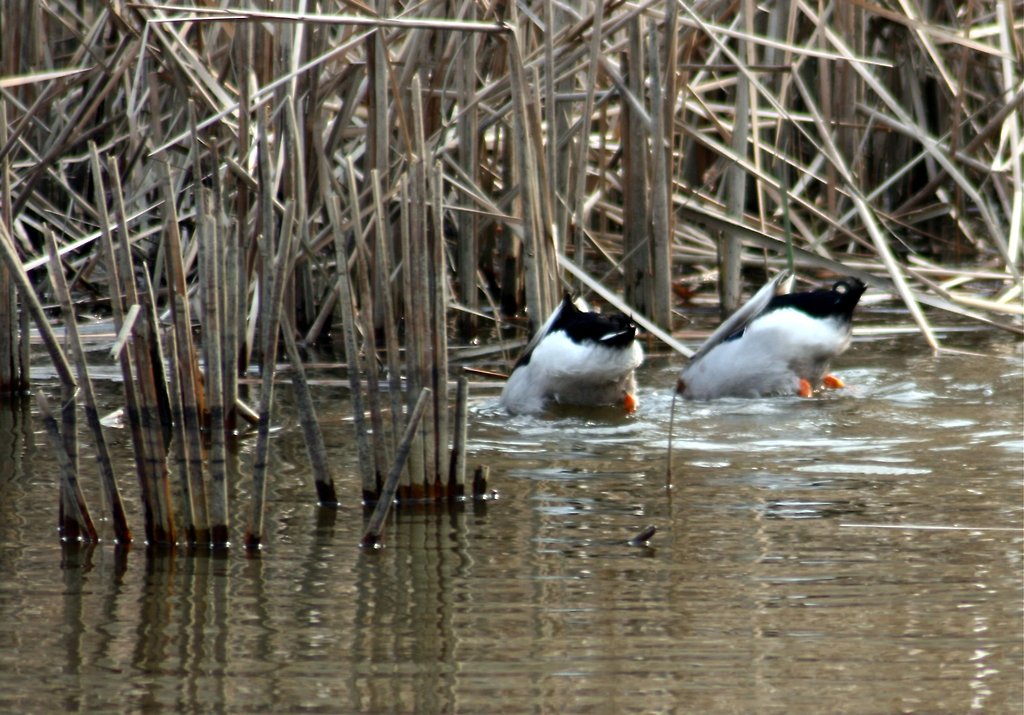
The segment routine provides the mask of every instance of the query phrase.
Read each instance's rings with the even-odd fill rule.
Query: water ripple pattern
[[[56,500],[51,457],[25,426],[0,431],[0,461],[16,466],[0,485],[0,712],[146,712],[759,713],[1020,712],[1024,706],[1022,619],[1022,378],[1020,346],[989,337],[962,346],[985,356],[926,353],[918,339],[859,341],[834,366],[850,387],[818,397],[676,404],[672,469],[668,475],[669,414],[678,361],[653,356],[640,373],[640,407],[634,415],[579,413],[508,417],[489,395],[472,398],[469,466],[486,465],[499,499],[454,508],[398,510],[379,551],[356,548],[365,516],[352,499],[359,489],[346,394],[321,394],[321,418],[344,505],[336,514],[314,508],[303,444],[286,389],[279,392],[285,414],[272,451],[266,550],[262,555],[155,556],[139,548],[61,549],[54,536]],[[119,471],[131,473],[125,430],[112,429]],[[231,497],[245,504],[250,480],[234,477]],[[646,547],[628,543],[647,524],[658,528]]]

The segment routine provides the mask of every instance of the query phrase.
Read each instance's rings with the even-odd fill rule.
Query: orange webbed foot
[[[823,386],[829,389],[840,389],[846,386],[844,381],[839,377],[832,374],[828,374],[823,379]]]
[[[624,404],[625,412],[628,414],[635,412],[637,408],[638,402],[635,396],[629,393],[626,393],[624,399]]]
[[[807,380],[803,378],[800,378],[799,387],[799,396],[804,398],[808,398],[812,397],[813,393],[813,389],[811,383]]]

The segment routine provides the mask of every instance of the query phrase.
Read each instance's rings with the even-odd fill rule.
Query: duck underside
[[[618,405],[622,405],[626,395],[635,393],[636,389],[635,375],[631,374],[618,380],[595,382],[573,382],[552,388],[546,397],[546,403],[552,404],[591,407]]]
[[[698,371],[684,374],[682,378],[684,385],[683,396],[694,400],[704,400],[722,397],[732,397],[753,398],[802,394],[805,383],[813,388],[820,387],[829,369],[829,360],[821,360],[810,363],[766,365],[756,372],[737,372],[719,377],[715,375],[707,376]]]
[[[770,314],[750,326],[743,334],[716,345],[698,360],[691,362],[683,371],[680,378],[679,393],[686,398],[704,400],[722,397],[761,397],[802,394],[821,385],[828,372],[831,360],[847,348],[850,340],[849,324],[842,321],[816,320],[795,311],[779,311],[778,315]]]
[[[540,412],[552,405],[597,406],[623,405],[626,397],[635,395],[636,385],[634,370],[642,363],[643,355],[639,345],[634,343],[625,348],[611,348],[589,342],[584,344],[575,343],[560,333],[553,333],[538,345],[529,362],[516,368],[511,375],[502,393],[501,402],[508,411],[514,413]]]

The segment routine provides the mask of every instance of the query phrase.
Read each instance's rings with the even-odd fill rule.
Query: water
[[[506,417],[487,395],[473,399],[470,464],[487,463],[500,499],[449,513],[401,513],[380,551],[358,550],[363,511],[351,503],[332,516],[315,509],[299,429],[289,416],[275,438],[266,551],[254,558],[235,546],[227,555],[147,555],[145,548],[63,547],[57,542],[55,469],[38,422],[4,406],[0,418],[0,481],[0,712],[140,712],[789,713],[1019,713],[1024,706],[1022,630],[1022,351],[1003,334],[952,337],[949,342],[984,355],[930,355],[917,338],[858,340],[837,368],[851,387],[823,398],[681,404],[677,410],[671,491],[665,489],[672,362],[655,358],[642,370],[639,413],[628,419]],[[342,496],[359,494],[344,391],[318,386],[319,408]],[[137,509],[125,430],[111,430],[125,497]],[[659,529],[647,548],[626,543],[647,523]],[[233,483],[233,504],[248,504],[248,481]]]

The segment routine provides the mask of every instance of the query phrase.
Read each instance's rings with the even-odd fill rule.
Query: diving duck
[[[536,413],[555,405],[582,406],[622,406],[626,412],[634,412],[637,404],[634,371],[643,362],[643,350],[635,340],[636,326],[629,317],[622,314],[605,315],[579,308],[567,294],[528,344],[523,354],[517,361],[501,395],[501,405],[511,414]]]
[[[831,288],[792,293],[776,293],[789,274],[782,272],[760,290],[709,337],[681,371],[676,392],[686,398],[704,400],[726,397],[758,397],[778,395],[798,395],[809,398],[818,387],[839,388],[845,386],[840,379],[828,374],[829,362],[847,349],[850,343],[852,314],[867,286],[858,279],[850,277],[837,281]]]

